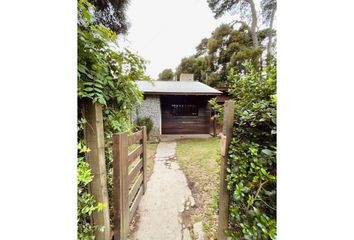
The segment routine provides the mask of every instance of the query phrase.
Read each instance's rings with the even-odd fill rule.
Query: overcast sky
[[[158,75],[164,68],[172,68],[173,72],[183,57],[189,56],[195,54],[195,48],[200,42],[202,38],[209,37],[214,29],[222,23],[229,23],[235,18],[228,14],[217,20],[213,17],[213,14],[207,4],[207,0],[131,0],[127,13],[128,18],[131,25],[127,36],[120,40],[120,44],[128,46],[130,50],[137,53],[148,61],[146,73],[154,79],[158,79]]]

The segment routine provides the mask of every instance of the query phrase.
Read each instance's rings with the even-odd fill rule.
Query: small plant
[[[147,132],[147,134],[148,136],[153,127],[153,122],[151,118],[149,117],[138,117],[136,123],[137,126],[139,127],[146,126]]]
[[[216,98],[213,98],[208,101],[209,106],[210,106],[214,113],[212,117],[212,119],[215,119],[218,123],[222,125],[223,123],[223,110],[224,110],[223,106],[217,103]]]

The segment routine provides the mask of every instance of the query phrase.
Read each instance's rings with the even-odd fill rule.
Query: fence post
[[[143,162],[143,193],[145,194],[147,186],[147,144],[147,133],[146,126],[143,126],[143,136],[142,140],[143,150],[142,156]]]
[[[124,133],[114,134],[112,139],[113,145],[113,203],[114,213],[113,222],[114,240],[125,240],[127,237],[129,229],[129,214],[128,191],[129,191],[128,180],[128,135],[125,131]]]
[[[103,124],[102,107],[100,104],[89,101],[84,102],[84,111],[87,122],[84,129],[84,138],[87,146],[91,151],[86,154],[86,158],[94,177],[89,186],[89,191],[97,202],[103,203],[106,207],[101,211],[93,211],[93,224],[100,226],[104,226],[104,232],[96,231],[95,235],[95,239],[100,240],[109,240],[111,228],[110,230],[109,208],[107,184],[106,167],[105,163],[104,134]]]
[[[220,182],[219,205],[218,231],[218,240],[224,240],[228,238],[225,232],[228,228],[229,206],[229,192],[227,188],[226,175],[227,177],[227,164],[228,152],[229,146],[231,142],[233,126],[234,116],[234,100],[229,100],[225,102],[224,107],[223,133],[221,141],[221,153],[222,157],[221,159]]]

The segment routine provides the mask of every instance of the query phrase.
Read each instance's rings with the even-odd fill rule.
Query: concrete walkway
[[[137,230],[128,238],[134,240],[180,240],[191,239],[189,232],[185,225],[186,221],[185,212],[189,210],[191,206],[194,206],[194,200],[192,196],[191,191],[188,186],[186,178],[184,174],[180,169],[176,159],[176,142],[160,142],[157,147],[157,151],[155,157],[154,170],[147,184],[147,190],[142,198],[138,208],[139,219],[137,223]]]

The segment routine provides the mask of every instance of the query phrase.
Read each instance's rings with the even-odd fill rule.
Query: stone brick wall
[[[180,81],[194,81],[194,74],[181,73],[180,76]]]
[[[160,98],[159,96],[151,95],[147,95],[138,113],[135,112],[137,111],[133,111],[132,118],[134,122],[136,121],[137,117],[149,117],[152,119],[153,123],[153,128],[151,131],[149,135],[149,140],[152,141],[158,141],[161,134],[161,113]]]

